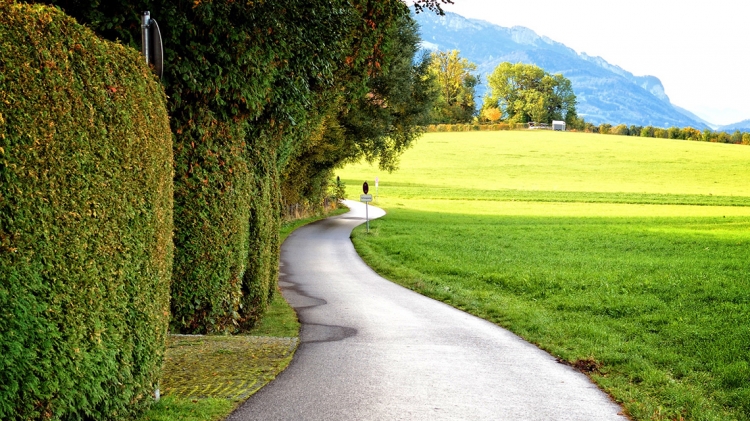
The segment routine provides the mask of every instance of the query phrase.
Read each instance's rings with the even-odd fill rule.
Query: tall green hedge
[[[172,293],[172,324],[176,331],[207,333],[237,330],[239,324],[243,291],[243,276],[246,270],[249,250],[249,231],[251,199],[254,191],[253,174],[246,157],[245,131],[243,125],[220,121],[206,112],[193,116],[193,123],[180,134],[181,138],[194,140],[175,143],[176,176],[175,187],[175,243],[176,249]]]
[[[169,287],[173,261],[172,223],[172,143],[164,93],[137,51],[99,38],[57,9],[0,0],[0,420],[52,419],[130,419],[149,404],[160,374],[169,313]]]
[[[329,103],[346,105],[370,92],[369,80],[387,66],[387,54],[393,55],[389,32],[395,21],[409,13],[402,0],[282,0],[250,1],[222,0],[25,0],[53,4],[88,25],[101,36],[136,47],[140,45],[139,12],[149,10],[161,27],[165,52],[165,73],[163,81],[168,99],[168,109],[175,142],[175,265],[172,293],[172,329],[183,333],[228,332],[250,326],[261,316],[277,285],[278,241],[276,230],[280,220],[281,187],[287,164],[309,156],[310,134],[316,132]],[[304,184],[287,184],[291,188],[310,191]],[[319,162],[329,165],[336,160],[324,159]]]
[[[261,318],[277,287],[280,241],[279,237],[281,209],[281,200],[279,192],[279,177],[276,164],[277,159],[273,151],[263,147],[269,142],[258,141],[250,152],[254,162],[255,196],[250,208],[250,244],[247,269],[244,275],[242,308],[244,308],[242,324],[245,328],[251,327]]]

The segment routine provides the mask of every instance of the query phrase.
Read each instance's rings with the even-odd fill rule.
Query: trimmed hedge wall
[[[279,231],[281,226],[281,204],[279,178],[276,163],[276,157],[272,150],[263,147],[265,142],[257,142],[250,154],[255,156],[254,172],[255,176],[255,196],[250,208],[250,245],[247,269],[244,273],[242,306],[244,310],[242,324],[245,329],[253,326],[260,320],[277,289],[280,247]]]
[[[176,177],[175,188],[175,261],[172,288],[172,326],[175,331],[198,333],[230,332],[237,329],[242,314],[243,276],[246,270],[249,249],[250,211],[254,192],[253,175],[246,158],[245,131],[242,124],[219,121],[208,113],[193,116],[193,123],[182,132],[181,139],[195,139],[191,142],[183,141],[175,144]]]
[[[391,29],[397,20],[410,13],[402,0],[275,0],[271,1],[117,0],[24,0],[54,4],[107,39],[121,41],[136,48],[140,43],[139,11],[148,10],[160,24],[165,52],[164,83],[175,147],[175,262],[172,293],[172,330],[184,333],[230,332],[250,327],[263,313],[276,288],[279,255],[277,229],[280,223],[281,187],[287,163],[305,157],[311,133],[316,132],[329,103],[350,105],[370,92],[369,81],[385,67],[392,52]],[[297,189],[307,190],[305,185],[291,185]]]
[[[153,401],[151,397],[160,375],[169,314],[169,289],[173,256],[172,233],[172,143],[164,93],[136,50],[102,40],[55,8],[0,1],[0,419],[131,419]]]

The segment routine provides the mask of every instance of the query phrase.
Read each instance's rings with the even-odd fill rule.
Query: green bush
[[[229,332],[235,330],[241,318],[242,279],[247,265],[250,212],[253,191],[252,174],[246,158],[245,130],[242,125],[217,120],[209,112],[193,114],[192,124],[181,131],[181,139],[196,139],[191,142],[177,142],[174,147],[176,167],[175,194],[175,260],[172,284],[172,328],[176,331],[199,333]]]
[[[161,26],[165,53],[164,83],[175,147],[175,262],[172,293],[172,329],[185,333],[235,331],[251,325],[262,313],[275,286],[278,261],[277,228],[280,222],[280,188],[289,163],[304,158],[327,104],[341,104],[343,110],[353,110],[352,104],[373,92],[367,82],[389,65],[385,57],[396,55],[390,29],[399,18],[408,15],[408,9],[400,0],[276,0],[272,1],[116,0],[25,0],[54,4],[95,30],[100,36],[136,47],[140,45],[139,11],[148,9]],[[340,161],[330,158],[312,171],[316,180],[325,180]],[[381,137],[380,148],[398,153],[396,137]],[[321,191],[298,183],[294,195],[311,200],[307,192]],[[321,151],[337,155],[336,147]]]
[[[242,327],[246,329],[255,325],[263,315],[277,288],[280,243],[279,232],[281,225],[281,199],[279,195],[279,177],[273,155],[267,151],[260,150],[258,155],[265,158],[258,161],[254,167],[255,195],[250,207],[250,244],[246,270],[244,275],[242,305],[245,310],[241,322]]]
[[[151,396],[158,384],[167,330],[173,247],[172,242],[172,142],[163,91],[137,51],[101,39],[58,10],[50,7],[22,5],[0,0],[0,217],[0,419],[131,419],[152,402]]]

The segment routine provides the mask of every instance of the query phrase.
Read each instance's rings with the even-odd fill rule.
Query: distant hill
[[[719,130],[731,133],[738,130],[745,132],[750,132],[750,119],[747,119],[740,122],[728,125],[720,126]]]
[[[673,104],[673,106],[676,110],[697,121],[703,123],[709,127],[714,130],[719,130],[721,126],[716,124],[711,123],[707,121],[696,115],[688,110]]]
[[[679,109],[672,105],[659,79],[653,76],[637,76],[600,58],[578,53],[563,44],[538,35],[530,29],[518,26],[510,28],[499,26],[483,21],[465,18],[457,14],[446,12],[444,17],[429,13],[416,14],[415,18],[420,25],[424,48],[432,50],[460,50],[462,56],[477,64],[483,83],[478,90],[479,99],[484,96],[486,76],[501,62],[520,62],[534,64],[551,73],[561,73],[571,81],[579,103],[577,109],[580,116],[595,124],[607,123],[663,127],[677,126],[703,129],[712,125],[684,109]]]

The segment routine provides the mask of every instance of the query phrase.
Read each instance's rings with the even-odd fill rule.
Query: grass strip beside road
[[[750,341],[747,250],[750,243],[750,221],[746,218],[623,218],[531,217],[446,214],[390,208],[387,217],[371,222],[371,236],[357,228],[352,237],[358,252],[377,272],[409,288],[504,326],[569,363],[595,361],[592,377],[621,402],[636,419],[745,419],[750,407],[748,348]]]
[[[300,326],[295,312],[278,292],[262,320],[253,330],[242,335],[226,336],[170,335],[166,352],[161,386],[163,397],[138,421],[217,421],[225,418],[250,396],[273,379],[289,365],[297,345]],[[345,213],[348,209],[342,208],[329,213],[283,224],[280,231],[281,242],[297,228],[324,218]]]
[[[352,165],[339,173],[349,185],[380,176],[379,203],[389,214],[371,223],[371,234],[355,228],[352,238],[359,254],[380,274],[409,288],[504,326],[586,373],[638,420],[750,420],[750,269],[750,214],[748,184],[750,177],[750,148],[700,144],[696,148],[683,142],[635,139],[634,145],[613,136],[538,134],[515,132],[506,136],[458,133],[438,136],[427,135],[402,158],[402,171],[389,175],[365,165]],[[579,190],[558,191],[556,184]],[[526,165],[526,173],[518,172],[518,163]],[[514,154],[510,161],[498,151]],[[597,176],[579,177],[582,170]]]

